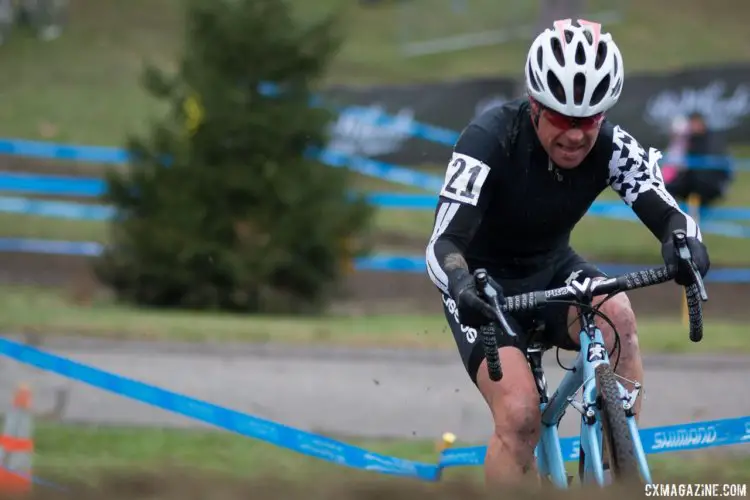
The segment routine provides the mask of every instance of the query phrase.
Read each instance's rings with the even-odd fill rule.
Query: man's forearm
[[[454,251],[447,254],[443,261],[443,267],[448,278],[448,285],[451,297],[455,299],[457,298],[453,296],[455,292],[454,287],[461,279],[470,274],[469,268],[465,258],[460,252]]]
[[[445,271],[450,275],[455,271],[460,269],[469,270],[468,265],[465,259],[461,253],[457,252],[454,252],[447,255],[446,256],[443,263]]]
[[[435,223],[432,236],[426,248],[426,261],[428,274],[435,285],[444,293],[450,295],[450,288],[458,281],[470,273],[468,264],[463,254],[479,225],[481,218],[481,212],[479,208],[469,205],[463,205],[449,201],[441,200],[436,212]]]

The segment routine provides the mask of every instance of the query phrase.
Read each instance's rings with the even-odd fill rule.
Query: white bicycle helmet
[[[607,110],[617,102],[622,90],[624,75],[621,53],[609,33],[602,33],[600,24],[579,19],[577,25],[569,19],[555,21],[553,29],[547,29],[536,37],[528,52],[525,75],[527,90],[530,96],[543,105],[564,115],[575,117],[591,116]]]

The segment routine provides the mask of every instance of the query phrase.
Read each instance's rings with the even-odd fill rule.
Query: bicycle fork
[[[596,366],[603,363],[610,364],[610,359],[606,350],[597,350],[599,353],[598,360],[587,359],[585,363],[580,357],[576,368],[581,369],[583,377],[582,386],[582,403],[570,399],[570,403],[581,415],[581,438],[579,451],[583,456],[583,467],[578,469],[583,482],[590,482],[593,478],[600,486],[604,485],[602,420],[598,402],[594,372]],[[621,383],[617,381],[622,408],[625,413],[630,437],[633,444],[640,473],[646,483],[651,483],[650,473],[643,448],[633,409],[635,400],[639,396],[641,385],[634,381],[635,389],[631,392],[627,391]],[[581,353],[589,351],[589,347],[593,344],[604,345],[600,330],[595,325],[591,324],[580,333]]]
[[[625,405],[626,418],[637,459],[641,476],[646,484],[652,484],[652,480],[645,452],[640,437],[640,435],[632,405],[634,404],[640,390],[640,386],[636,386],[633,392],[629,394],[629,401]]]
[[[568,488],[572,480],[572,476],[568,476],[565,470],[558,430],[559,419],[553,423],[548,423],[542,417],[540,438],[534,451],[539,477],[548,478],[558,488]],[[548,387],[541,363],[543,350],[541,347],[531,346],[527,350],[527,357],[536,385],[540,398],[540,411],[544,417],[549,409]],[[564,406],[560,416],[564,413]]]

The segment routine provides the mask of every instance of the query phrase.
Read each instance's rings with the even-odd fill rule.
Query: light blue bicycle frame
[[[583,483],[595,482],[601,486],[605,485],[602,457],[602,437],[600,413],[596,406],[596,395],[595,368],[601,364],[609,364],[609,355],[604,347],[603,335],[588,315],[581,318],[586,327],[579,333],[581,349],[577,357],[574,370],[568,371],[552,396],[548,398],[546,383],[541,366],[542,349],[534,346],[529,347],[527,356],[532,367],[540,395],[541,423],[541,436],[535,451],[538,470],[541,477],[548,477],[553,484],[560,488],[568,488],[568,480],[558,434],[558,424],[569,404],[581,413],[580,449],[584,451]],[[628,392],[618,380],[618,385],[642,479],[647,483],[652,483],[649,469],[634,416],[631,409],[640,391],[640,384],[635,384],[633,392]],[[582,390],[582,401],[573,400],[580,387]]]

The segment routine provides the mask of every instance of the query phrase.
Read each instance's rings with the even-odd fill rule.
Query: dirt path
[[[450,430],[466,441],[482,442],[491,430],[491,418],[479,393],[470,382],[454,352],[309,348],[239,345],[199,347],[189,344],[101,341],[57,339],[44,344],[42,349],[121,375],[306,430],[343,436],[435,438]],[[746,357],[716,356],[657,356],[645,356],[646,381],[641,426],[646,427],[750,415],[750,359]],[[184,417],[45,372],[30,369],[14,361],[0,358],[4,381],[0,401],[7,406],[16,382],[31,379],[36,392],[35,407],[42,409],[51,407],[56,388],[69,390],[68,402],[62,413],[63,420],[80,422],[190,427],[201,425]],[[556,387],[564,373],[551,350],[544,360],[549,386]],[[576,435],[578,420],[570,410],[561,424],[561,435]],[[561,353],[562,364],[569,367],[573,355]]]

